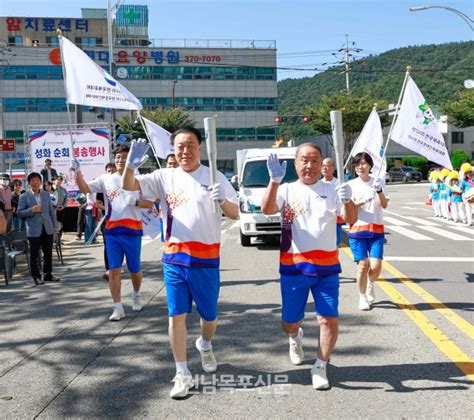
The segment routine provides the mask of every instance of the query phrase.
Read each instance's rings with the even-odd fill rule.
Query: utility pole
[[[346,40],[346,47],[344,51],[344,61],[346,85],[346,92],[350,94],[350,89],[349,70],[350,72],[349,63],[350,51],[349,47],[348,34],[345,34]]]
[[[356,47],[354,42],[352,42],[352,46],[350,46],[348,38],[348,34],[345,34],[346,40],[345,46],[341,48],[336,52],[331,55],[338,56],[343,55],[343,60],[338,63],[343,64],[343,70],[340,74],[345,73],[345,89],[347,93],[350,93],[350,76],[349,78],[351,56],[353,58],[353,52],[360,53],[362,50]]]

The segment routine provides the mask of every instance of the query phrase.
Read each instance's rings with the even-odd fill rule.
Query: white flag
[[[394,126],[391,138],[398,143],[407,148],[446,168],[452,169],[452,166],[444,139],[437,126],[435,118],[425,99],[413,80],[408,76],[406,87],[403,97],[398,118]]]
[[[63,36],[59,36],[59,40],[63,64],[66,95],[66,102],[73,104],[84,105],[98,107],[140,111],[143,107],[139,100],[123,86],[112,77],[100,66],[90,59],[88,55]]]
[[[374,165],[371,171],[376,177],[379,173],[379,169],[382,168],[379,177],[384,180],[387,166],[385,157],[382,159],[384,148],[384,144],[382,128],[379,116],[375,108],[374,108],[371,113],[360,134],[352,151],[351,155],[352,157],[361,152],[367,152],[372,158]]]
[[[172,143],[170,139],[171,133],[155,123],[143,117],[141,117],[145,123],[150,139],[153,144],[153,148],[155,152],[159,158],[164,159],[170,154],[174,154],[174,148]]]

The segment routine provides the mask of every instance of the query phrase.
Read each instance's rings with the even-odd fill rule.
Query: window
[[[59,40],[57,36],[46,36],[46,44],[49,46],[58,46],[59,44]]]
[[[93,47],[94,46],[101,46],[102,44],[102,38],[90,37],[77,37],[75,38],[75,42],[77,45]]]
[[[451,134],[452,145],[453,144],[463,144],[464,142],[464,132],[454,132],[454,130]]]
[[[23,44],[23,37],[21,36],[9,36],[8,39],[8,44],[11,46],[22,46]]]

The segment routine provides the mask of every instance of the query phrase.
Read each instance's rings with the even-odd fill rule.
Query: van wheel
[[[247,247],[251,245],[251,236],[244,235],[240,230],[240,241],[242,246]]]

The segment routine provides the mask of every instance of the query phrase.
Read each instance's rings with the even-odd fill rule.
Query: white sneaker
[[[187,373],[177,372],[175,376],[172,381],[175,384],[170,392],[170,397],[175,399],[179,398],[183,398],[187,396],[190,389],[194,388],[194,382],[191,373],[188,371]]]
[[[114,309],[110,317],[109,316],[109,321],[119,321],[124,318],[125,318],[125,314],[123,309],[119,309],[115,308]]]
[[[201,356],[202,367],[205,372],[208,373],[213,373],[217,371],[217,362],[213,354],[212,347],[212,345],[209,349],[205,350],[201,350],[198,346],[199,337],[196,341],[196,347],[198,350]]]
[[[303,337],[303,329],[299,328],[298,332],[299,340],[296,340],[289,336],[289,355],[291,362],[295,365],[301,365],[304,360],[304,354],[302,341]]]
[[[370,304],[374,302],[375,300],[375,294],[374,285],[372,281],[368,280],[367,287],[366,295],[368,303]]]
[[[359,309],[365,311],[371,310],[370,309],[370,305],[368,301],[367,296],[363,295],[364,296],[360,296],[359,303]]]
[[[326,372],[326,366],[318,366],[314,365],[311,370],[312,384],[313,388],[318,390],[322,390],[327,389],[330,387]]]
[[[143,306],[141,302],[141,294],[137,294],[139,295],[132,296],[132,309],[134,312],[138,312],[142,310]]]

